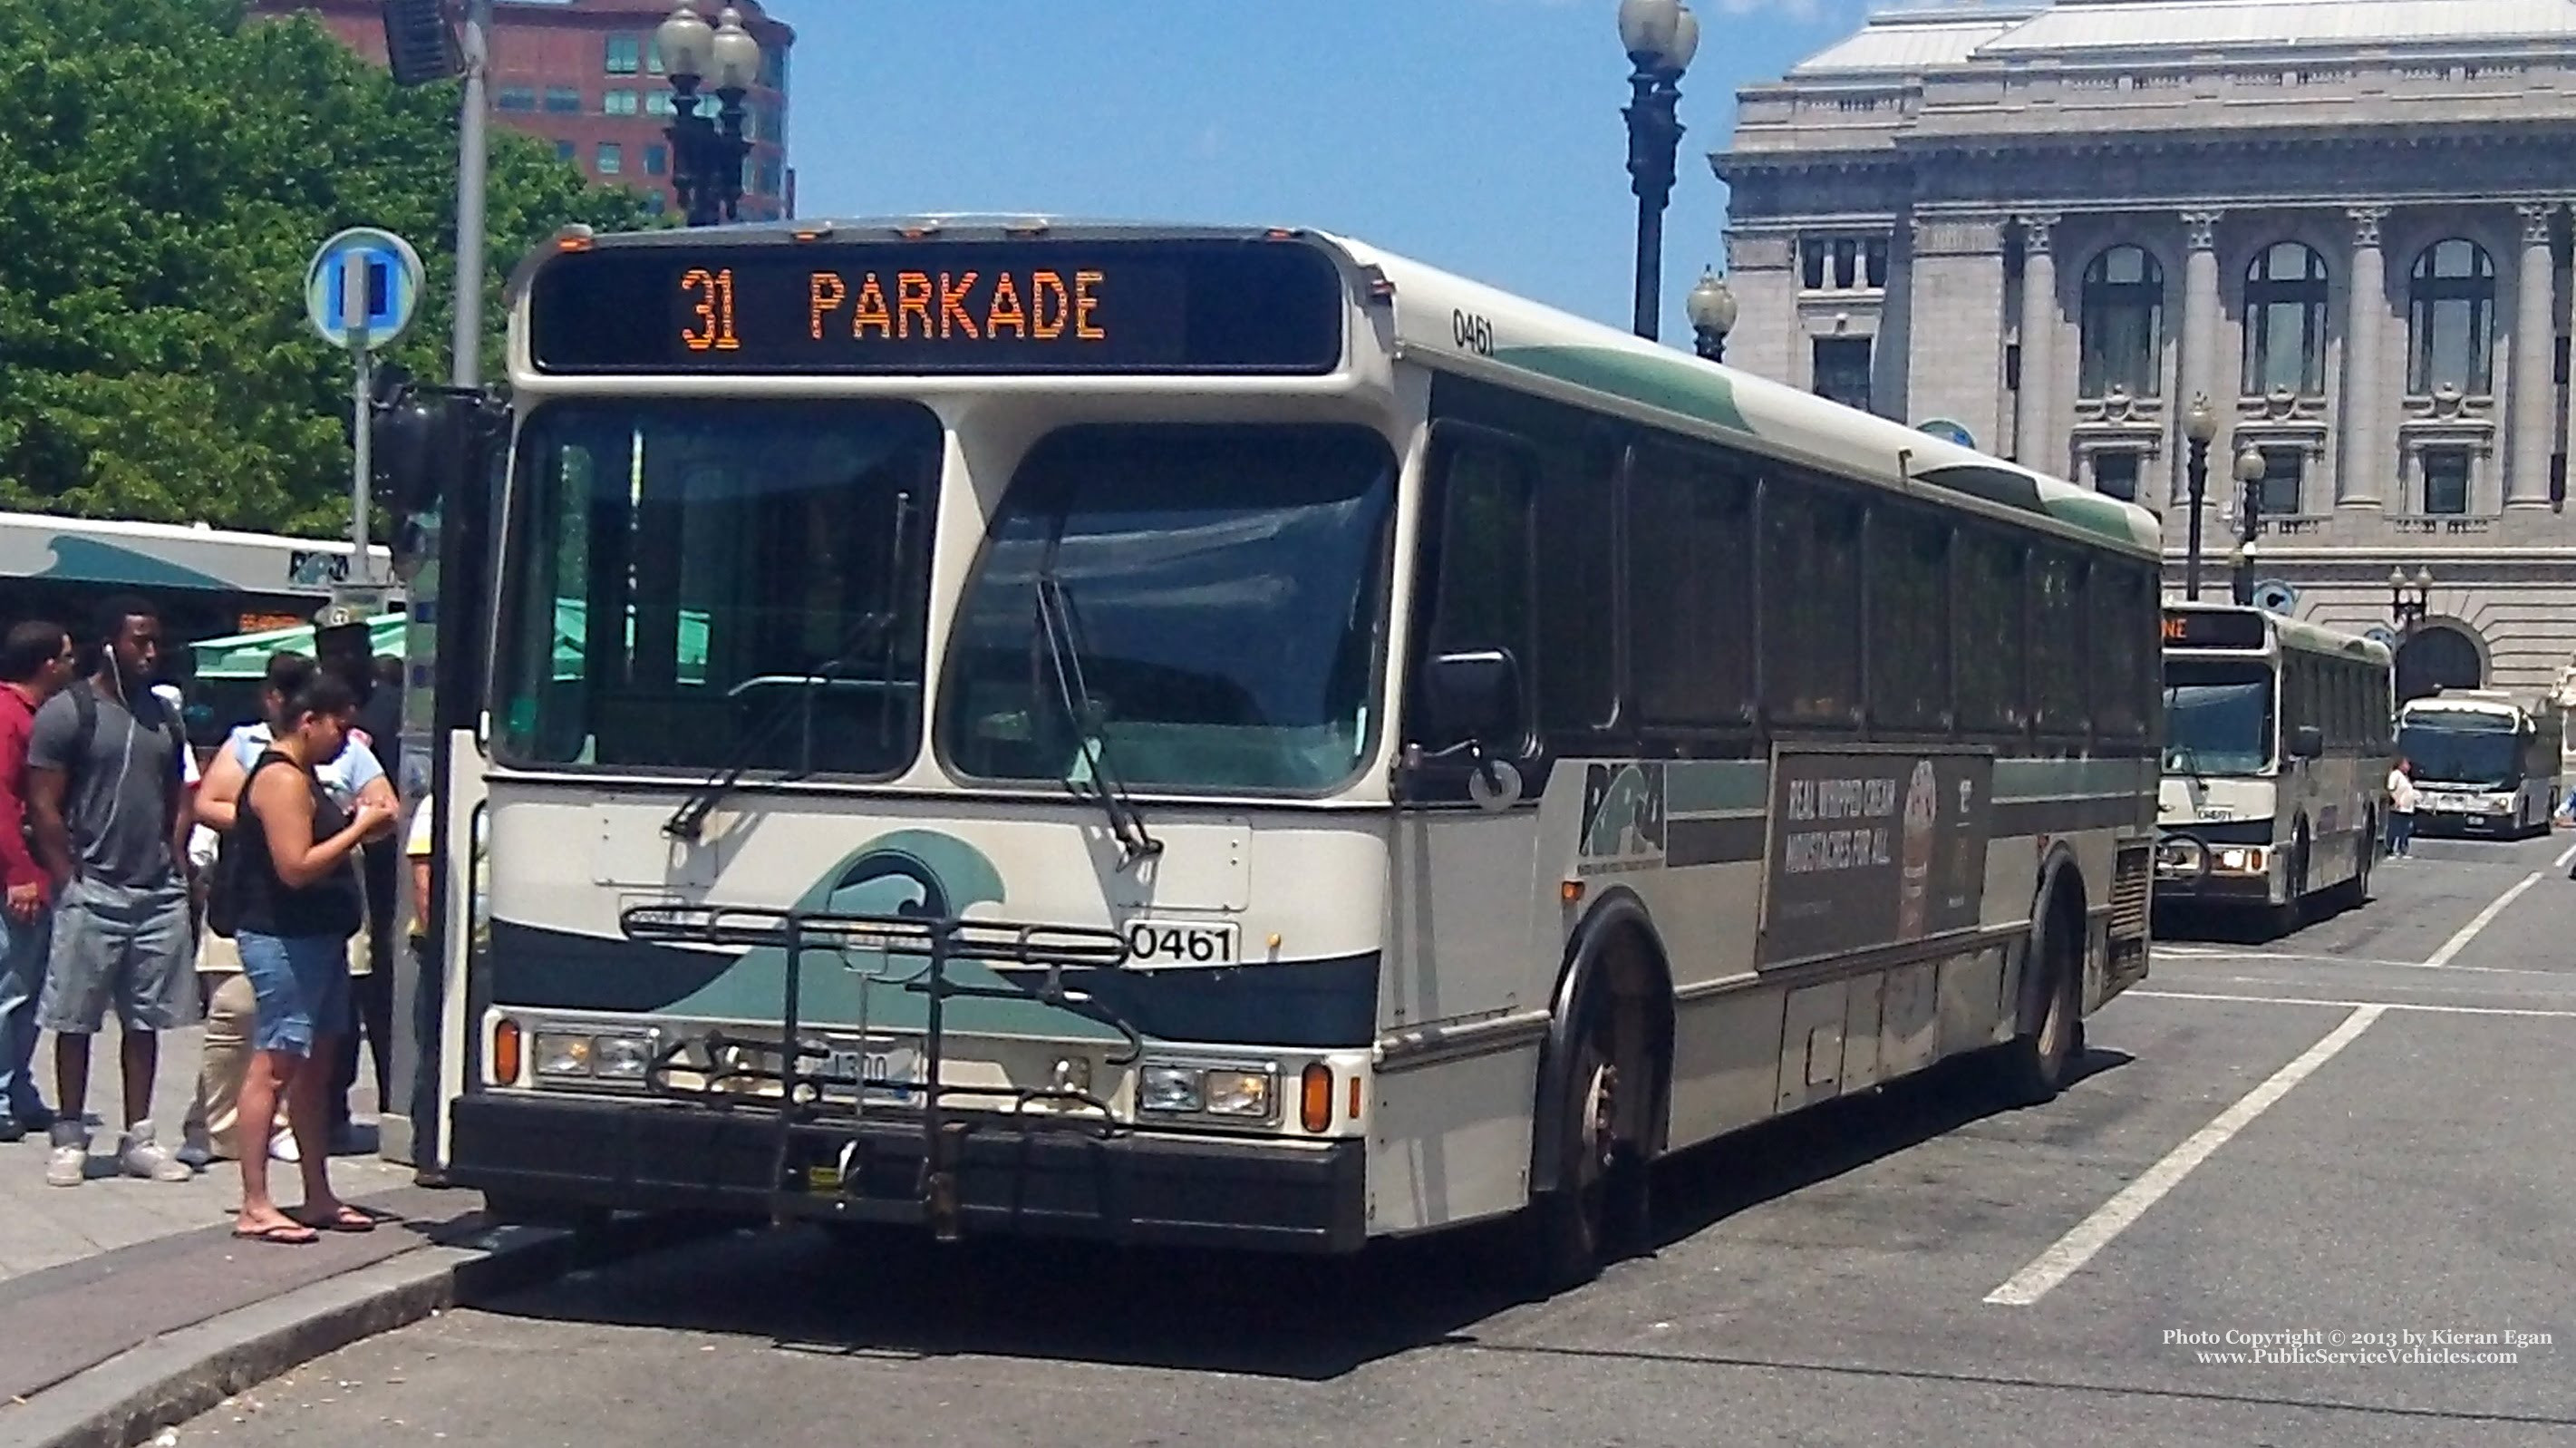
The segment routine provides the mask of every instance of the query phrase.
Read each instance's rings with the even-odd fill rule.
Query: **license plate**
[[[1233,924],[1178,923],[1138,920],[1125,927],[1132,965],[1147,967],[1186,966],[1225,966],[1239,963],[1239,927]]]
[[[843,1079],[860,1078],[874,1083],[867,1088],[865,1099],[872,1103],[906,1105],[914,1103],[918,1094],[914,1087],[920,1082],[920,1066],[917,1048],[888,1041],[861,1044],[833,1043],[822,1067],[827,1074]],[[826,1094],[833,1099],[847,1100],[854,1094],[854,1087],[835,1086]]]

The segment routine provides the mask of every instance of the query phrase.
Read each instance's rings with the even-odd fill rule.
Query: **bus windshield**
[[[1357,427],[1138,426],[1073,427],[1044,439],[1023,462],[990,526],[990,540],[961,601],[939,727],[941,755],[962,775],[989,780],[1088,782],[1094,765],[1122,785],[1176,789],[1324,792],[1356,771],[1371,738],[1371,702],[1383,628],[1396,464],[1383,439]]]
[[[941,462],[942,430],[931,412],[912,403],[777,404],[734,399],[552,404],[533,414],[518,443],[519,474],[498,627],[496,743],[503,756],[527,762],[706,772],[739,767],[868,776],[894,774],[917,754],[929,554],[926,537]]]
[[[2413,777],[2420,783],[2462,785],[2494,790],[2511,789],[2520,782],[2523,746],[2508,717],[2457,711],[2415,711],[2408,714],[2399,733],[2399,753],[2413,765]]]
[[[2271,762],[2275,689],[2275,676],[2265,664],[2168,659],[2164,664],[2166,726],[2165,771],[2201,775],[2257,774]]]

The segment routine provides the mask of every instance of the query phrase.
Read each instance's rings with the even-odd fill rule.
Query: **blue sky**
[[[797,27],[790,140],[804,216],[957,210],[1032,210],[1072,216],[1321,226],[1602,321],[1625,326],[1630,308],[1636,210],[1624,170],[1627,63],[1617,43],[1614,0],[768,0],[769,12]],[[1679,299],[1704,266],[1719,261],[1724,192],[1704,161],[1729,135],[1738,85],[1771,78],[1860,23],[1860,0],[1695,0],[1704,40],[1682,87],[1683,166],[1667,222],[1664,338],[1686,343]]]

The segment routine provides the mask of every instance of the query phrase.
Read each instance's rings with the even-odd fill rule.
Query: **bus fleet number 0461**
[[[1131,963],[1140,966],[1225,966],[1239,962],[1239,927],[1233,924],[1176,923],[1140,920],[1128,923],[1126,931]]]

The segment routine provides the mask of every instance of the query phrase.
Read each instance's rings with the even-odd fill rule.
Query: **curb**
[[[417,1322],[439,1311],[516,1292],[573,1271],[693,1240],[710,1230],[704,1222],[661,1216],[619,1216],[590,1231],[503,1225],[468,1234],[457,1244],[427,1246],[161,1336],[77,1374],[10,1413],[0,1448],[128,1448],[215,1407],[229,1397],[358,1341]]]

